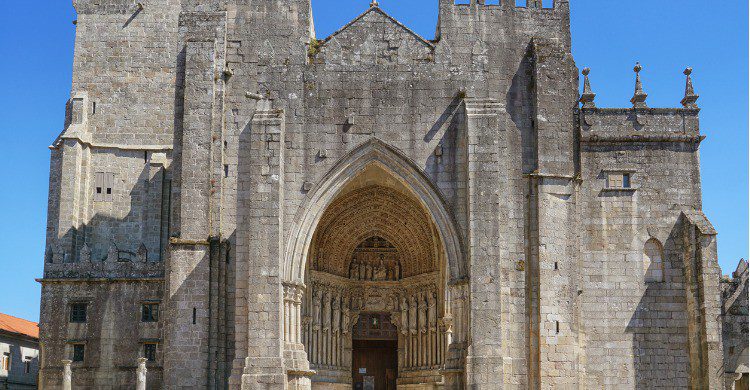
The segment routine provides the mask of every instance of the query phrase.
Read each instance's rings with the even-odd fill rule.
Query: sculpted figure
[[[428,318],[430,330],[433,332],[437,330],[437,326],[436,303],[436,295],[434,292],[428,294]]]
[[[323,312],[322,310],[323,319],[322,317],[323,329],[324,331],[328,331],[331,326],[331,295],[329,292],[325,292],[323,302]]]
[[[424,334],[427,330],[427,324],[426,320],[427,314],[427,308],[424,299],[420,294],[419,299],[418,324],[420,332]]]
[[[357,278],[359,280],[365,280],[366,278],[366,265],[363,263],[359,263],[358,269],[359,267],[359,272]]]
[[[344,334],[348,334],[350,330],[351,326],[351,316],[349,306],[346,301],[342,301],[343,305],[342,310],[341,326],[343,335]]]
[[[337,333],[340,329],[340,303],[338,295],[334,295],[333,300],[332,309],[333,307],[333,317],[332,328],[334,333]]]
[[[314,294],[313,301],[312,323],[315,330],[319,330],[321,322],[321,294],[320,290],[316,290]]]
[[[411,296],[409,304],[409,329],[411,334],[417,334],[417,301],[415,296]]]
[[[382,281],[387,280],[387,271],[386,267],[384,263],[384,255],[380,254],[379,262],[376,267],[375,270],[374,280],[378,281]]]
[[[401,318],[400,322],[401,326],[400,328],[402,334],[406,335],[408,332],[408,325],[409,327],[408,318],[408,305],[406,297],[402,297],[401,300]]]

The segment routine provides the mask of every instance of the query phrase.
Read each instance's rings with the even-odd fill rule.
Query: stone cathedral
[[[602,108],[595,106],[596,75],[583,68],[583,90],[579,93],[579,71],[571,55],[570,1],[440,0],[436,36],[423,38],[393,18],[374,0],[359,16],[328,37],[316,37],[310,0],[73,0],[77,12],[73,83],[63,131],[52,143],[48,221],[42,285],[40,386],[50,389],[133,389],[139,360],[145,361],[147,389],[343,390],[732,388],[739,374],[725,362],[742,360],[747,332],[747,265],[739,268],[734,286],[723,288],[717,258],[716,232],[701,210],[699,107],[688,67],[684,100],[675,109],[647,106],[648,67],[635,66],[632,107]],[[734,329],[725,328],[723,295],[739,304]],[[725,351],[726,337],[736,341]]]

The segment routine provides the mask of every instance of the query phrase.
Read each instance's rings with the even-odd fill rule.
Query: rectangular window
[[[87,320],[87,303],[70,303],[70,317],[69,319],[71,323],[85,323]]]
[[[156,354],[157,344],[155,343],[145,343],[144,346],[144,357],[148,360],[146,361],[152,362],[156,361]]]
[[[26,357],[24,360],[24,373],[27,374],[31,373],[31,359],[30,357]]]
[[[631,188],[631,177],[630,173],[614,172],[608,174],[607,179],[607,188],[618,189],[624,189]]]
[[[85,357],[85,345],[83,344],[73,344],[73,355],[71,360],[74,362],[83,362]]]
[[[114,173],[102,172],[95,172],[95,187],[94,200],[102,202],[111,202],[113,199]]]
[[[159,303],[144,303],[142,306],[142,322],[157,322],[159,317]]]
[[[2,365],[2,370],[6,371],[10,371],[11,362],[11,358],[10,353],[3,353],[2,357],[2,361],[0,362]]]

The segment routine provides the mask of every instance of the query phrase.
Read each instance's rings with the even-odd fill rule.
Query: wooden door
[[[398,358],[397,351],[397,341],[393,340],[353,340],[352,369],[353,381],[355,390],[365,390],[364,384],[366,376],[373,377],[375,385],[373,390],[396,390],[396,385]]]

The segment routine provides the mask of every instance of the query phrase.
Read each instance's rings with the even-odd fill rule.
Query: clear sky
[[[692,65],[696,90],[700,97],[702,132],[709,137],[701,145],[704,210],[719,232],[719,261],[725,274],[732,272],[740,258],[747,258],[748,248],[748,7],[747,1],[720,1],[693,0],[671,1],[633,0],[626,1],[572,0],[572,24],[574,57],[579,67],[590,66],[592,83],[599,107],[629,107],[634,85],[633,65],[639,60],[644,66],[642,76],[650,107],[677,107],[684,93],[683,68]],[[3,157],[0,167],[0,180],[6,188],[0,195],[0,311],[38,321],[40,286],[33,279],[42,276],[49,163],[49,145],[62,129],[65,103],[70,94],[75,12],[69,0],[41,0],[37,1],[5,1],[0,16],[0,51],[4,56],[0,61],[0,134],[3,138]],[[380,0],[383,9],[427,39],[433,39],[437,18],[437,0]],[[312,0],[318,38],[323,38],[342,26],[367,8],[370,0]]]

